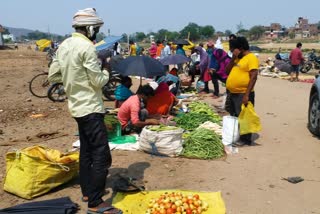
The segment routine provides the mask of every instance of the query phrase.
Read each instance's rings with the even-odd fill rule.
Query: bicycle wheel
[[[56,102],[64,102],[65,99],[67,99],[66,93],[65,93],[63,84],[61,83],[54,83],[54,84],[50,86],[47,92],[48,97],[51,101]]]
[[[105,100],[113,101],[115,100],[115,96],[114,93],[117,86],[121,84],[121,79],[117,77],[112,77],[109,81],[102,89],[103,94],[106,99]]]
[[[47,91],[50,85],[48,79],[48,73],[42,73],[33,77],[31,81],[29,83],[29,90],[31,93],[33,95],[39,98],[43,98],[47,97]]]

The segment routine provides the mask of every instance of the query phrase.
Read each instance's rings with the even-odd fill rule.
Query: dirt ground
[[[240,148],[238,154],[230,155],[224,160],[217,160],[209,161],[178,158],[168,158],[152,157],[148,154],[142,152],[122,151],[112,151],[113,162],[107,182],[107,189],[111,192],[116,173],[126,171],[132,176],[145,179],[147,190],[172,189],[181,189],[201,191],[221,191],[228,213],[267,213],[295,213],[299,214],[320,213],[319,193],[320,189],[320,140],[312,136],[306,128],[307,121],[308,99],[311,83],[301,83],[266,77],[259,77],[256,87],[256,110],[261,118],[263,128],[257,140],[258,146]],[[10,50],[0,51],[0,91],[2,91],[0,106],[0,181],[3,185],[5,174],[5,154],[9,151],[37,144],[43,145],[63,151],[72,147],[72,143],[76,140],[77,127],[75,122],[68,112],[66,103],[53,103],[46,99],[40,99],[31,95],[28,89],[28,83],[32,77],[43,70],[47,70],[46,65],[45,54],[24,49],[18,51]],[[81,207],[80,213],[85,213],[86,204],[80,201],[80,189],[77,179],[43,196],[33,199],[36,201],[68,196]],[[0,187],[0,209],[28,201],[5,192]],[[54,139],[36,139],[35,136],[40,132],[57,132],[61,135]],[[289,176],[301,176],[306,180],[298,184],[292,184],[280,178]],[[34,119],[29,115],[40,113],[48,116]],[[219,100],[206,99],[209,103],[219,105]],[[261,59],[265,59],[266,55],[260,55]],[[113,105],[109,101],[105,105]],[[111,193],[105,197],[110,199]]]

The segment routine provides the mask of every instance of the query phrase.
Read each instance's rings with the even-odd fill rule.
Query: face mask
[[[87,32],[88,38],[92,41],[94,41],[96,38],[99,31],[99,27],[89,26],[87,28]]]

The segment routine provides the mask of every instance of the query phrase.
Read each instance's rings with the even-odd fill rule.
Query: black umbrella
[[[20,213],[29,214],[44,214],[42,213],[51,214],[67,214],[76,213],[77,209],[77,205],[72,202],[69,197],[65,197],[61,198],[43,201],[33,202],[17,205],[13,207],[7,208],[0,210],[0,214]]]
[[[111,66],[112,70],[115,70],[119,63],[123,60],[124,60],[124,57],[120,55],[115,55],[117,56],[112,56],[109,62],[110,66]]]
[[[190,44],[187,40],[181,39],[179,39],[173,42],[176,44],[179,45],[190,45]]]
[[[159,62],[159,61],[148,56],[129,56],[129,57],[125,59],[118,63],[115,68],[121,75],[126,76],[137,76],[150,78],[156,76],[160,76],[165,75],[165,72],[163,64]]]
[[[160,62],[164,65],[169,65],[180,64],[185,63],[191,61],[191,59],[190,58],[180,54],[177,54],[173,55],[167,56],[161,59],[160,58]]]

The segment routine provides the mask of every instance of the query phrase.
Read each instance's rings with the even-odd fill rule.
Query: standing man
[[[102,196],[104,195],[105,185],[109,167],[111,166],[112,160],[108,143],[107,132],[104,122],[104,109],[101,87],[109,81],[108,71],[101,71],[98,61],[96,50],[93,43],[100,28],[103,24],[102,19],[98,17],[94,8],[86,8],[77,12],[74,16],[72,26],[76,32],[72,34],[72,37],[65,40],[60,46],[56,54],[56,57],[50,67],[48,78],[50,82],[62,82],[68,98],[68,105],[70,113],[75,119],[78,125],[80,140],[80,184],[83,197],[83,201],[88,201],[88,213],[110,213],[110,211],[116,211],[112,213],[122,213],[118,209],[111,207],[103,201]]]
[[[229,75],[227,79],[226,85],[227,89],[230,93],[230,107],[229,111],[230,115],[238,117],[241,111],[242,104],[247,105],[249,101],[254,105],[255,96],[254,87],[257,79],[259,66],[259,60],[254,54],[249,51],[249,45],[247,39],[244,37],[238,37],[233,40],[229,40],[230,51],[232,52],[232,57],[230,63],[227,65],[226,70]],[[253,145],[252,138],[252,134],[240,135],[240,141],[235,144],[239,146],[245,144],[249,145]]]
[[[167,42],[164,48],[163,49],[161,54],[161,58],[163,58],[167,56],[170,56],[171,54],[171,43]],[[168,72],[169,72],[169,65],[164,65],[165,71]]]
[[[304,60],[304,58],[301,51],[302,43],[298,42],[300,43],[297,43],[296,48],[291,51],[290,54],[289,58],[292,66],[292,70],[290,76],[290,80],[291,82],[295,81],[299,81],[299,72],[300,64],[302,64]],[[294,75],[296,76],[294,79]]]

